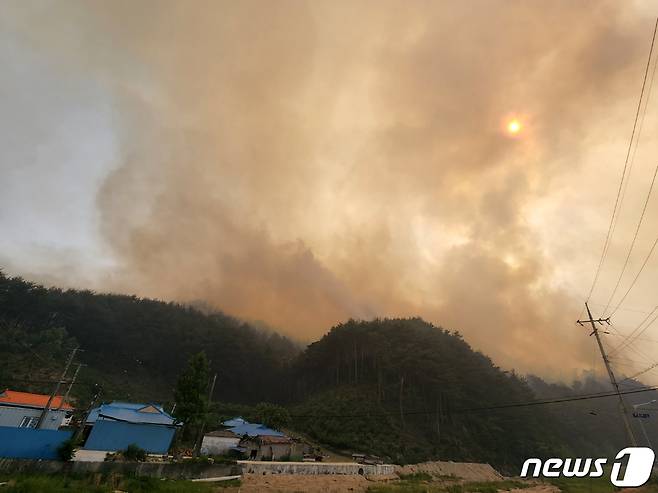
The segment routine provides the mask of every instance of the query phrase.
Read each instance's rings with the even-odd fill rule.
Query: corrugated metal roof
[[[248,422],[242,418],[241,417],[237,417],[223,422],[222,425],[228,427],[234,427],[239,426],[244,424],[248,424]]]
[[[271,429],[262,424],[252,423],[238,417],[224,422],[223,425],[228,427],[230,431],[240,436],[246,435],[251,437],[262,436],[285,436],[284,433]]]
[[[126,402],[113,402],[109,404],[104,404],[92,410],[87,419],[87,423],[93,423],[99,420],[114,420],[132,423],[169,425],[174,425],[174,418],[165,412],[161,406],[153,404],[125,403]]]
[[[0,404],[7,404],[11,405],[41,408],[45,408],[50,397],[49,395],[37,394],[15,391],[6,389],[4,392],[0,393]],[[56,409],[60,407],[65,410],[73,410],[72,406],[65,402],[62,405],[63,396],[59,395],[53,398],[50,407],[52,409]]]

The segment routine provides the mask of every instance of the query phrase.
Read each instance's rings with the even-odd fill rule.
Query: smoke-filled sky
[[[575,325],[600,257],[628,145],[658,7],[654,2],[509,0],[489,1],[329,1],[3,0],[0,7],[0,264],[6,273],[54,284],[193,302],[202,301],[241,318],[262,321],[293,337],[310,342],[344,319],[418,315],[438,325],[461,331],[469,342],[502,365],[562,379],[601,365],[587,330]],[[603,310],[625,258],[658,157],[658,102],[650,101],[651,69],[647,109],[613,241],[591,301],[595,316]],[[627,334],[657,303],[658,252],[613,320]],[[628,287],[658,231],[658,198],[652,199],[617,297]],[[641,344],[615,361],[621,373],[637,372],[658,356],[650,328]],[[610,347],[622,340],[606,335]]]

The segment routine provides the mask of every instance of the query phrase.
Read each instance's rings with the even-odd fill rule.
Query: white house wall
[[[33,417],[37,418],[41,415],[42,409],[14,406],[4,406],[0,405],[0,426],[19,427],[24,417]],[[42,429],[51,429],[56,430],[61,426],[66,414],[66,410],[50,410],[42,425]]]
[[[204,436],[201,448],[201,453],[204,455],[225,455],[232,448],[238,446],[240,439],[239,437],[234,438],[226,437],[222,437]]]

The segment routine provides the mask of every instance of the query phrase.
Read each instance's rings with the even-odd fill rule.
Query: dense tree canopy
[[[300,417],[297,425],[323,441],[344,448],[358,448],[361,443],[371,450],[399,461],[414,461],[432,456],[515,464],[524,457],[554,453],[561,446],[544,426],[551,417],[543,410],[516,410],[513,416],[503,412],[469,412],[465,410],[531,400],[535,396],[524,380],[512,372],[503,372],[481,353],[473,351],[459,334],[435,327],[419,319],[393,319],[368,322],[351,321],[335,328],[318,342],[311,345],[295,364],[296,397],[303,402],[292,415],[308,416],[329,414],[337,417],[328,419]],[[355,415],[355,409],[361,410],[360,417],[343,419],[340,415]]]
[[[280,388],[290,362],[300,351],[299,346],[278,334],[255,329],[248,324],[218,312],[204,313],[190,306],[128,296],[49,288],[18,278],[9,277],[0,272],[0,319],[4,321],[1,352],[11,344],[10,352],[23,362],[16,362],[18,374],[6,375],[0,386],[14,387],[23,383],[7,380],[10,376],[16,380],[22,375],[22,367],[37,361],[28,348],[8,337],[7,327],[17,326],[26,333],[18,341],[33,343],[32,337],[48,349],[49,331],[60,331],[58,336],[78,343],[83,350],[78,357],[87,365],[81,373],[81,391],[85,384],[99,383],[104,387],[103,397],[172,403],[175,382],[191,355],[204,350],[210,362],[211,373],[218,373],[214,399],[252,403],[280,400]],[[49,391],[49,385],[35,383],[33,390]],[[61,356],[53,353],[47,357],[57,359]],[[56,349],[70,343],[54,344]]]
[[[219,374],[206,430],[218,426],[220,419],[238,415],[273,426],[291,428],[311,436],[321,443],[342,450],[377,454],[398,462],[437,459],[487,461],[511,473],[529,456],[596,456],[613,454],[626,444],[615,398],[608,398],[529,407],[499,408],[505,404],[610,391],[610,385],[591,376],[572,385],[548,383],[535,376],[524,377],[497,367],[488,357],[472,349],[459,333],[436,327],[420,319],[390,319],[346,322],[337,326],[303,351],[289,340],[217,312],[206,313],[189,306],[134,297],[46,287],[0,274],[0,386],[49,393],[71,348],[81,345],[79,360],[87,364],[71,394],[85,404],[94,383],[103,386],[102,400],[116,399],[174,404],[178,418],[190,421],[199,406],[207,406],[208,375]],[[626,397],[630,405],[658,397],[654,391]],[[654,419],[644,422],[650,435],[658,432]],[[637,388],[641,383],[626,380],[624,388]],[[643,436],[635,419],[633,425],[641,444]]]

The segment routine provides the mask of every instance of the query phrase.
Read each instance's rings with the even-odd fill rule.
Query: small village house
[[[294,453],[295,444],[291,438],[286,436],[276,436],[260,435],[256,437],[246,437],[240,442],[240,446],[246,449],[249,458],[253,460],[262,460],[275,461],[284,459],[289,460]]]
[[[249,458],[253,460],[278,460],[289,458],[297,453],[301,454],[301,450],[297,451],[297,445],[294,440],[279,431],[269,428],[263,424],[251,423],[239,417],[221,423],[227,429],[212,433],[224,434],[228,432],[237,437],[239,441],[236,445],[232,445],[228,450],[234,450],[244,454]],[[212,439],[209,434],[204,437],[204,443],[207,438]],[[232,441],[236,441],[233,437]]]
[[[229,430],[217,430],[204,435],[201,447],[201,453],[204,455],[227,455],[233,451],[238,449],[241,437],[237,435]]]
[[[41,415],[48,404],[49,395],[20,392],[7,389],[0,393],[0,426],[24,428],[35,428]],[[68,424],[74,407],[65,402],[63,397],[58,395],[52,399],[49,410],[46,414],[41,425],[41,429],[56,430]]]
[[[166,454],[172,442],[177,426],[173,417],[166,413],[161,405],[120,402],[112,402],[93,409],[86,420],[83,436],[86,437],[83,448],[89,450],[114,452],[124,450],[130,445],[134,444],[151,454]]]

